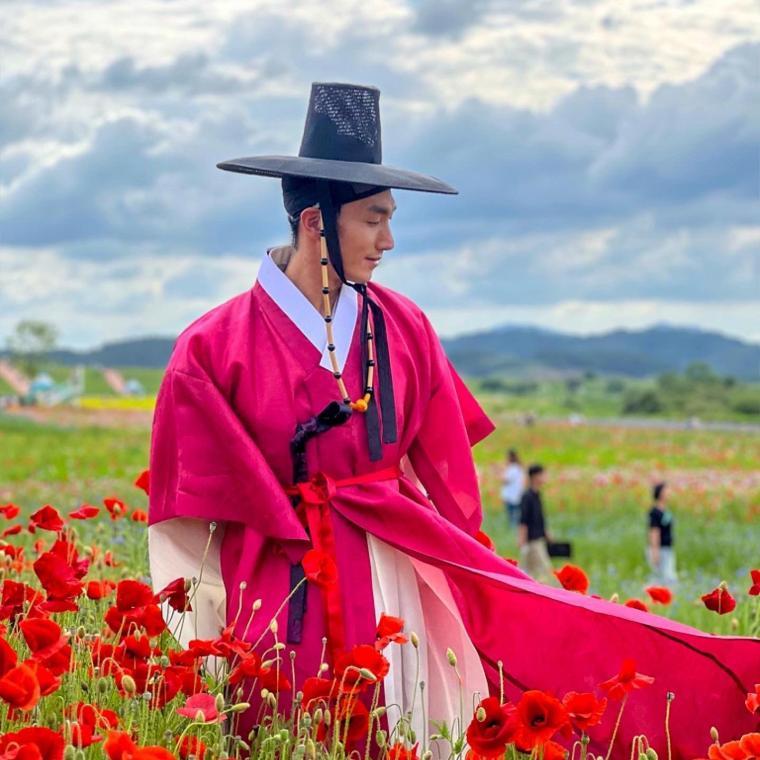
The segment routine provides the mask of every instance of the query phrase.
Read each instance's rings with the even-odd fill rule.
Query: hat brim
[[[385,165],[304,157],[280,156],[247,157],[228,160],[217,164],[219,169],[240,173],[274,177],[294,176],[379,186],[396,189],[445,194],[458,194],[457,190],[448,184],[434,177]]]

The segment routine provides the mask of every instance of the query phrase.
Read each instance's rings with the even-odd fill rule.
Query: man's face
[[[337,222],[345,276],[347,280],[357,283],[366,283],[370,280],[384,253],[394,248],[394,241],[390,228],[390,222],[396,207],[391,191],[387,190],[374,195],[342,205]]]

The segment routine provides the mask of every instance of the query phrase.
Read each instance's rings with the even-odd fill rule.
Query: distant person
[[[507,453],[507,463],[504,470],[502,480],[503,484],[501,494],[510,525],[517,526],[520,521],[520,505],[525,486],[525,473],[515,449],[510,449]]]
[[[547,544],[549,537],[546,528],[542,501],[540,492],[545,480],[545,472],[543,466],[539,464],[533,464],[528,469],[528,487],[522,497],[520,505],[520,519],[518,531],[518,545],[520,549],[520,565],[533,579],[546,583],[552,582],[554,577],[552,564],[549,556]]]
[[[655,580],[665,585],[672,585],[677,582],[676,565],[673,544],[673,515],[666,505],[666,484],[662,482],[654,485],[652,493],[654,503],[648,514],[648,546],[647,558]]]

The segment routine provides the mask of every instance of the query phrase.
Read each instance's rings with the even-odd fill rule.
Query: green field
[[[504,556],[517,557],[515,535],[507,524],[499,498],[499,478],[505,449],[514,445],[526,462],[541,461],[548,473],[545,501],[550,529],[556,538],[572,540],[576,552],[573,561],[583,567],[591,578],[591,593],[643,599],[648,575],[644,560],[645,520],[651,484],[658,479],[670,481],[671,506],[676,516],[676,544],[681,581],[673,606],[656,610],[710,631],[749,630],[750,606],[745,596],[750,568],[760,566],[760,476],[756,464],[760,459],[760,435],[693,430],[627,429],[539,422],[528,427],[491,408],[498,430],[475,450],[486,514],[485,527]],[[118,412],[103,412],[105,425],[97,427],[64,420],[64,427],[0,416],[0,450],[4,451],[0,502],[16,502],[28,513],[48,502],[65,511],[87,502],[99,504],[104,496],[117,495],[144,506],[131,481],[148,464],[149,414],[123,424]],[[740,601],[736,614],[719,617],[705,610],[697,598],[724,579]],[[143,547],[134,546],[129,554],[144,558]],[[143,575],[144,566],[131,569]]]

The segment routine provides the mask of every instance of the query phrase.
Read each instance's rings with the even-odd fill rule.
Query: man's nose
[[[378,241],[378,248],[383,251],[388,251],[394,249],[395,242],[392,234],[390,228],[386,227],[383,232]]]

